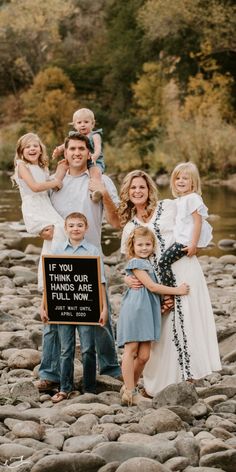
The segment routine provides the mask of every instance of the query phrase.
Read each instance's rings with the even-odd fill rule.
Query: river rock
[[[236,468],[236,450],[234,449],[235,450],[230,450],[218,452],[202,456],[199,463],[201,467],[202,466],[215,467],[221,468],[226,472],[235,472]]]
[[[73,452],[71,453],[77,452],[77,453],[86,451],[91,449],[98,444],[103,443],[107,441],[107,438],[101,434],[99,435],[93,434],[89,434],[91,435],[85,435],[75,436],[72,438],[67,439],[64,443],[63,450],[63,451],[68,452]]]
[[[8,366],[13,369],[15,368],[24,369],[32,369],[37,365],[40,363],[41,356],[39,351],[38,350],[30,349],[22,349],[14,352],[8,359]]]
[[[198,401],[198,396],[195,388],[193,384],[185,382],[182,382],[178,384],[173,384],[168,386],[155,396],[153,400],[153,408],[159,408],[165,405],[181,405],[187,408],[189,408],[193,405]]]
[[[98,456],[94,454],[80,453],[82,454],[73,454],[63,453],[58,455],[51,455],[44,457],[37,462],[32,468],[31,472],[74,472],[77,470],[80,472],[96,472],[105,464],[105,460]]]
[[[154,434],[158,432],[162,432],[174,430],[174,431],[182,429],[183,424],[180,418],[174,413],[166,408],[163,407],[151,413],[147,414],[143,417],[141,419],[139,423],[143,430],[146,430],[146,434]]]
[[[158,462],[154,460],[143,457],[136,457],[128,460],[122,463],[116,470],[118,472],[169,472],[170,469],[169,469],[159,462]]]
[[[148,445],[132,444],[126,444],[114,442],[107,442],[109,443],[99,445],[94,447],[93,452],[105,459],[106,462],[117,461],[123,462],[128,459],[134,457],[148,457],[153,459],[160,460],[158,454],[152,452]]]
[[[85,414],[69,427],[68,432],[71,436],[87,435],[91,434],[92,430],[92,429],[98,422],[98,417],[93,414]]]
[[[26,421],[22,422],[18,422],[13,426],[12,431],[15,436],[19,438],[26,438],[24,437],[32,438],[38,440],[43,440],[43,439],[45,435],[45,428],[44,426],[32,421]]]

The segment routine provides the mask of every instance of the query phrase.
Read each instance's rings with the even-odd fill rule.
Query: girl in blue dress
[[[149,358],[151,345],[151,341],[158,341],[160,337],[161,321],[160,301],[159,294],[182,295],[189,293],[189,287],[185,282],[177,287],[170,287],[162,285],[158,283],[152,266],[149,260],[155,249],[155,236],[151,229],[141,226],[135,228],[128,238],[126,251],[129,261],[126,267],[126,271],[127,275],[135,275],[138,280],[142,283],[143,287],[138,290],[128,288],[123,298],[118,324],[117,342],[119,347],[124,347],[124,351],[122,359],[122,372],[124,381],[124,385],[121,390],[122,398],[122,404],[127,405],[137,405],[143,398],[138,392],[136,387],[145,365]]]

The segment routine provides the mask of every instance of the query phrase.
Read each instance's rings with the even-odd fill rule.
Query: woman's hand
[[[135,276],[131,275],[130,276],[126,276],[124,277],[124,281],[128,287],[133,289],[136,290],[137,290],[143,287],[143,285]]]
[[[174,296],[170,295],[165,295],[162,300],[161,305],[161,313],[162,315],[166,315],[170,313],[170,311],[172,311],[174,307]]]

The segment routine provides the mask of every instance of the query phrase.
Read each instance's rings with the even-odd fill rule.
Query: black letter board
[[[43,256],[44,295],[45,305],[45,310],[49,319],[49,323],[60,324],[98,324],[102,307],[101,277],[100,266],[100,256],[85,257],[81,256]]]

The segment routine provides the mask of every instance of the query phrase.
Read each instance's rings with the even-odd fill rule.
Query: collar
[[[71,178],[77,178],[82,176],[86,174],[87,175],[89,176],[89,172],[87,168],[85,171],[78,175],[72,175],[69,173],[69,169],[68,168],[66,175],[70,177]]]
[[[88,243],[85,238],[82,241],[81,240],[77,246],[72,246],[72,245],[69,239],[66,240],[64,244],[64,250],[68,249],[66,248],[72,248],[74,252],[75,251],[79,248],[81,247],[87,249],[88,247]]]

